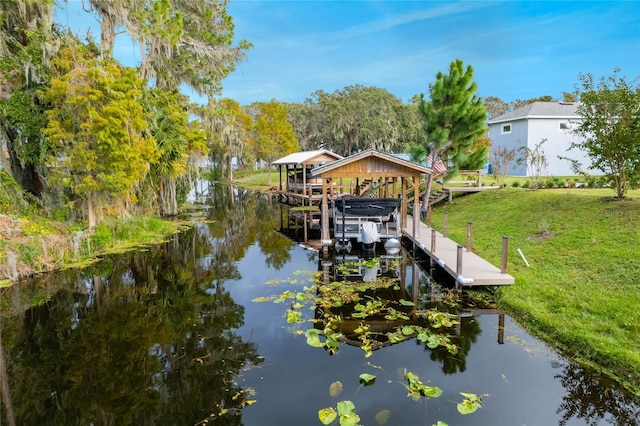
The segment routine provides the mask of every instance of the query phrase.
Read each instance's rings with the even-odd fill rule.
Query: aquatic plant
[[[339,417],[339,422],[340,426],[353,426],[357,425],[361,418],[356,414],[353,402],[347,400],[338,402],[335,410],[333,407],[324,408],[318,411],[318,416],[320,420],[324,425],[328,425],[332,423]]]
[[[473,413],[482,407],[482,395],[480,395],[469,393],[460,392],[461,395],[465,397],[463,401],[457,404],[457,408],[458,412],[464,415]]]
[[[408,396],[412,398],[415,401],[419,400],[422,397],[436,398],[442,395],[443,392],[442,389],[436,386],[429,386],[424,384],[420,381],[419,377],[416,373],[410,372],[406,372],[405,377],[408,383],[404,385],[408,391]]]

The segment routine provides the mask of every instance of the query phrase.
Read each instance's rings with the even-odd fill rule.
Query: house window
[[[566,121],[560,121],[559,124],[559,130],[562,131],[568,131],[572,130],[572,127],[570,122]]]
[[[510,134],[511,132],[511,125],[510,123],[508,124],[503,124],[501,128],[501,134]]]

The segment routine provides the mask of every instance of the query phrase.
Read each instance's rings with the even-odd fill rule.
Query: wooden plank
[[[508,274],[503,274],[500,269],[482,258],[473,252],[468,252],[466,248],[462,248],[462,269],[460,274],[457,273],[458,247],[458,243],[444,236],[435,230],[435,250],[431,252],[431,236],[433,231],[424,222],[419,222],[419,229],[417,234],[412,238],[411,231],[407,226],[403,226],[403,234],[411,240],[436,263],[437,263],[459,283],[462,287],[488,285],[510,285],[515,283],[514,277]]]

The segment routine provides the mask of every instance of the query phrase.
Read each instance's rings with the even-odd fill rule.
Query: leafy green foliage
[[[640,126],[638,117],[640,116],[640,84],[628,83],[625,78],[619,76],[619,70],[615,69],[611,77],[603,77],[596,83],[590,73],[579,75],[582,88],[579,105],[577,111],[581,118],[574,131],[582,139],[572,144],[572,148],[578,148],[586,152],[592,163],[592,167],[607,174],[613,182],[617,197],[623,199],[631,184],[640,184]],[[579,172],[582,165],[574,160],[574,169]]]
[[[292,114],[296,132],[307,147],[323,145],[327,148],[342,155],[349,155],[358,151],[373,148],[387,152],[403,151],[409,142],[424,139],[418,118],[413,105],[407,105],[384,89],[355,85],[330,93],[320,90],[315,92],[303,107],[299,106]]]
[[[266,161],[270,166],[272,162],[283,156],[296,152],[299,148],[291,125],[287,120],[287,111],[286,106],[274,100],[267,103],[255,103],[256,116],[254,126],[254,150],[257,159]],[[269,167],[269,180],[271,175],[270,173],[271,167]]]
[[[174,90],[152,89],[144,92],[142,100],[147,121],[149,126],[148,131],[156,142],[158,151],[158,159],[151,164],[150,173],[156,184],[151,188],[143,187],[147,190],[156,190],[160,215],[176,215],[178,211],[178,204],[184,200],[178,200],[177,187],[177,181],[188,173],[189,158],[199,155],[203,157],[207,149],[204,133],[189,120],[189,103],[187,97]]]
[[[159,156],[155,140],[146,133],[147,127],[140,101],[144,83],[132,69],[126,69],[113,62],[102,64],[80,45],[62,50],[60,55],[54,62],[58,72],[47,89],[43,93],[44,98],[52,105],[47,111],[48,125],[43,131],[51,145],[51,151],[47,161],[52,182],[68,188],[84,202],[90,229],[95,225],[95,208],[102,207],[114,196],[130,199],[134,197],[135,184],[140,183]]]

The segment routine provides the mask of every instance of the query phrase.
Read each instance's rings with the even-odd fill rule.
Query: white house
[[[494,118],[488,121],[489,131],[489,137],[492,143],[492,151],[499,147],[518,150],[516,159],[522,155],[521,147],[527,146],[532,150],[545,139],[541,149],[547,159],[548,165],[542,175],[555,176],[575,175],[568,160],[559,158],[564,157],[579,161],[584,169],[592,174],[601,174],[600,171],[588,169],[591,162],[584,151],[576,149],[569,149],[572,143],[578,141],[579,136],[571,131],[581,119],[577,112],[578,103],[566,102],[534,102],[523,107]],[[510,165],[507,175],[527,176],[531,174],[525,163],[519,164],[514,160]]]

